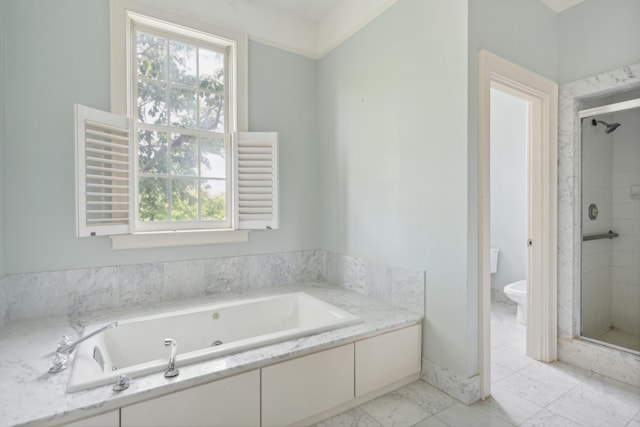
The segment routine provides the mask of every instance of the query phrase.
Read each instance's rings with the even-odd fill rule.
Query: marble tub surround
[[[604,375],[634,384],[640,384],[640,374],[637,374],[638,358],[618,350],[590,345],[574,339],[579,333],[578,314],[580,310],[580,267],[581,223],[580,219],[581,207],[580,189],[581,173],[581,129],[578,111],[584,108],[593,108],[593,98],[612,95],[618,92],[640,87],[640,64],[635,64],[630,66],[586,78],[559,86],[559,133],[558,137],[559,157],[558,180],[558,311],[559,359],[571,362]],[[635,373],[621,378],[618,372]]]
[[[3,380],[0,384],[0,425],[44,425],[68,422],[170,392],[179,390],[290,358],[299,356],[421,322],[422,316],[414,312],[380,302],[354,292],[315,282],[304,286],[249,289],[223,293],[172,303],[162,302],[148,305],[143,308],[121,308],[96,312],[73,319],[58,317],[17,322],[0,330],[0,352],[3,356],[0,372]],[[65,392],[71,370],[56,374],[47,374],[49,356],[54,348],[57,337],[65,333],[75,336],[74,328],[81,324],[119,320],[155,313],[228,300],[291,292],[302,291],[342,308],[360,317],[363,323],[310,336],[271,345],[225,357],[181,367],[179,377],[168,380],[160,373],[134,379],[129,389],[119,393],[113,392],[110,385],[71,394]]]
[[[93,311],[118,307],[144,305],[172,299],[192,298],[237,290],[290,285],[300,283],[323,280],[322,272],[325,257],[323,251],[302,251],[288,253],[142,264],[11,275],[2,279],[0,290],[6,296],[4,306],[0,305],[0,317],[4,313],[0,325],[33,318],[66,315],[72,317]]]
[[[50,316],[67,316],[74,317],[97,310],[157,303],[165,300],[192,298],[246,289],[256,289],[318,281],[357,292],[363,295],[424,314],[424,272],[386,266],[361,259],[315,250],[294,252],[183,261],[141,264],[10,275],[0,280],[0,328],[12,322]]]
[[[325,256],[325,266],[322,274],[325,281],[329,283],[361,294],[380,301],[385,301],[419,313],[425,313],[425,271],[394,267],[369,260],[327,252]]]

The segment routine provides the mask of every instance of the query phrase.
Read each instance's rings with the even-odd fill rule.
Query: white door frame
[[[529,102],[528,170],[528,237],[532,242],[528,249],[527,262],[527,356],[547,363],[557,360],[557,155],[558,84],[485,50],[479,52],[479,128],[478,165],[478,259],[479,367],[481,394],[483,399],[490,395],[490,308],[491,294],[490,265],[490,89],[494,86]]]

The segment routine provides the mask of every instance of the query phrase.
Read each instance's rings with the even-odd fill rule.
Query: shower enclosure
[[[640,90],[636,89],[627,93],[590,100],[586,104],[594,107],[580,111],[582,122],[581,210],[582,230],[581,261],[581,295],[580,325],[582,338],[640,355]]]

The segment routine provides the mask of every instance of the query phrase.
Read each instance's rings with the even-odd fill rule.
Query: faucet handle
[[[54,355],[51,358],[49,362],[49,368],[48,373],[58,373],[66,369],[67,367],[68,355],[60,352],[56,351]]]
[[[131,379],[126,375],[122,374],[123,375],[120,375],[116,381],[115,385],[113,387],[113,391],[119,392],[125,390],[129,387]]]

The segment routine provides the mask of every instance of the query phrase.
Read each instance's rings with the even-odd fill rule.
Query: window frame
[[[111,80],[111,112],[129,117],[137,121],[137,99],[135,91],[137,77],[134,54],[134,24],[142,29],[149,27],[159,32],[168,32],[175,35],[177,40],[182,36],[226,47],[228,54],[227,66],[228,88],[228,96],[231,105],[226,105],[225,130],[225,145],[228,151],[226,157],[227,164],[226,179],[227,219],[222,223],[214,221],[170,221],[150,224],[139,221],[138,208],[138,184],[137,143],[135,147],[133,172],[135,184],[131,229],[131,234],[170,233],[175,236],[183,231],[190,231],[184,236],[192,236],[186,240],[193,240],[194,233],[201,231],[209,236],[214,236],[216,231],[236,231],[234,222],[233,183],[234,174],[230,141],[232,133],[248,131],[248,79],[247,66],[248,46],[247,35],[218,28],[192,18],[130,0],[110,0]],[[119,240],[123,236],[111,236]],[[227,241],[230,237],[225,237],[222,241]]]
[[[235,99],[230,94],[227,88],[234,85],[235,77],[231,75],[229,63],[233,60],[232,53],[234,49],[232,42],[217,37],[209,36],[194,38],[191,30],[169,31],[164,28],[164,23],[149,25],[150,18],[136,16],[131,22],[130,28],[131,34],[131,41],[129,45],[127,69],[130,73],[130,80],[132,86],[129,101],[129,109],[133,127],[132,138],[138,138],[140,128],[165,133],[167,137],[167,144],[171,145],[171,137],[176,134],[186,135],[198,139],[223,139],[225,148],[225,220],[157,221],[148,222],[140,220],[139,213],[139,197],[134,197],[134,230],[141,231],[194,230],[202,229],[211,230],[232,228],[233,208],[233,178],[231,136],[236,130],[235,111]],[[224,132],[203,130],[196,128],[182,128],[173,126],[169,124],[155,124],[141,123],[138,119],[138,93],[137,58],[136,41],[138,33],[143,33],[219,52],[225,54],[225,98],[224,113],[225,121]],[[169,199],[168,209],[171,214],[171,183],[178,179],[169,169],[165,177],[168,183]],[[137,168],[134,172],[134,183],[135,193],[138,194],[138,186],[143,175],[139,170],[139,165],[136,161]],[[189,177],[198,181],[198,192],[203,178],[199,172],[197,176]],[[133,158],[138,159],[139,144],[134,144]],[[170,109],[170,98],[167,94],[166,102]],[[171,85],[170,79],[165,83]]]

